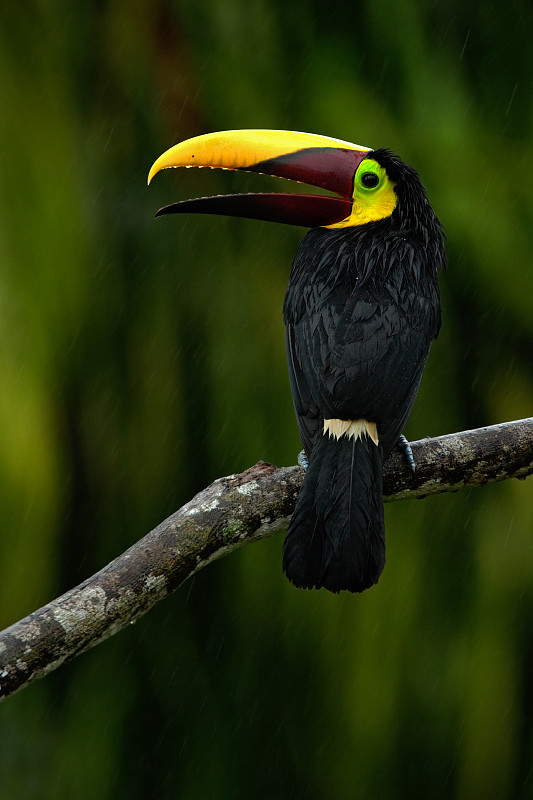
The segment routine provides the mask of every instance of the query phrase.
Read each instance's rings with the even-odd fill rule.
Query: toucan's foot
[[[413,474],[417,473],[416,472],[416,465],[410,444],[409,442],[402,433],[399,437],[397,444],[400,449],[405,455],[405,456]]]
[[[309,465],[309,462],[304,450],[302,450],[298,455],[298,464],[306,471]]]

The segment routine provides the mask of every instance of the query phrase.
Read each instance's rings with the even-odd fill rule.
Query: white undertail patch
[[[379,444],[379,440],[376,423],[363,419],[351,420],[329,419],[324,419],[324,434],[327,434],[339,440],[342,436],[361,438],[364,433],[373,441],[376,446]]]

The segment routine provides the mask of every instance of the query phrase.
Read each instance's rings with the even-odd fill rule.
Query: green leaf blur
[[[293,255],[303,231],[265,223],[204,217],[152,219],[156,208],[180,198],[257,187],[260,177],[206,171],[167,171],[146,188],[147,169],[163,149],[191,135],[229,128],[262,127],[312,131],[396,151],[420,172],[447,233],[450,266],[442,281],[444,320],[406,434],[413,439],[529,416],[533,407],[533,286],[532,7],[524,0],[499,4],[396,2],[337,2],[261,0],[103,0],[76,4],[61,0],[3,3],[0,12],[0,515],[0,621],[3,628],[96,571],[216,477],[265,461],[294,464],[299,446],[286,372],[281,307]],[[388,564],[378,586],[358,597],[294,590],[280,574],[281,536],[246,548],[210,566],[132,627],[7,701],[0,710],[0,797],[18,800],[68,798],[353,800],[533,798],[533,500],[530,482],[513,482],[387,507]]]

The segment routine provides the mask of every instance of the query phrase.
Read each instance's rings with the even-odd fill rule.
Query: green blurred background
[[[203,217],[152,219],[157,207],[186,196],[258,188],[259,177],[202,171],[166,172],[146,188],[147,171],[157,155],[179,140],[214,129],[266,127],[311,131],[394,150],[419,170],[447,233],[450,266],[442,281],[444,319],[406,435],[413,439],[529,416],[533,407],[532,7],[526,0],[501,4],[375,0],[326,4],[321,0],[108,0],[80,3],[29,0],[1,5],[0,30],[0,620],[3,628],[96,571],[215,478],[264,460],[292,465],[300,448],[286,373],[281,307],[292,258],[304,230],[256,222]],[[280,573],[281,536],[244,548],[200,573],[135,625],[0,706],[0,799],[67,798],[373,800],[424,798],[533,798],[533,484],[513,482],[387,507],[388,564],[378,586],[358,597],[292,589]]]

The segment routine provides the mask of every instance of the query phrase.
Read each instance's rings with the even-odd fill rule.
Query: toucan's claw
[[[399,448],[404,454],[410,467],[413,474],[417,473],[416,472],[416,463],[413,454],[411,446],[409,442],[402,433],[399,437],[397,444]]]
[[[309,462],[307,456],[304,450],[302,450],[298,455],[297,459],[298,463],[304,470],[308,470]]]

